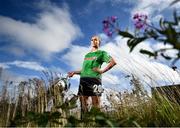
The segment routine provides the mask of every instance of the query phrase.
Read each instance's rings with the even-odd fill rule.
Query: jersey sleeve
[[[104,62],[109,63],[112,57],[105,51],[102,51],[102,62]]]

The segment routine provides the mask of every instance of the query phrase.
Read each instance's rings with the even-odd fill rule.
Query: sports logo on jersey
[[[98,58],[96,57],[90,57],[88,58],[83,59],[85,60],[96,60]]]

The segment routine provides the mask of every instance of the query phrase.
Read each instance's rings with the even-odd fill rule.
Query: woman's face
[[[93,36],[91,39],[91,46],[97,48],[99,48],[100,44],[100,40],[98,36]]]

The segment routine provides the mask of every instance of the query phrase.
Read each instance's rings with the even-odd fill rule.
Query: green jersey
[[[90,52],[86,54],[84,60],[82,69],[80,75],[80,77],[90,77],[97,78],[101,78],[101,74],[95,71],[93,71],[93,68],[101,68],[101,66],[103,63],[104,62],[108,63],[110,61],[111,57],[107,52],[100,50],[98,50],[94,52]]]

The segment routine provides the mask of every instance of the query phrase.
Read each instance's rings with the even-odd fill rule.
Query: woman
[[[85,56],[82,68],[80,71],[73,71],[68,73],[68,76],[71,77],[76,74],[79,74],[80,76],[80,82],[78,94],[80,97],[81,106],[82,112],[87,112],[88,110],[87,102],[89,97],[93,98],[92,99],[92,106],[100,109],[100,97],[102,92],[101,89],[101,75],[111,69],[116,63],[112,57],[106,52],[101,50],[99,50],[100,44],[101,42],[99,37],[97,36],[93,36],[91,39],[91,51],[85,55]],[[106,67],[103,69],[101,69],[101,65],[105,62],[108,63]]]

